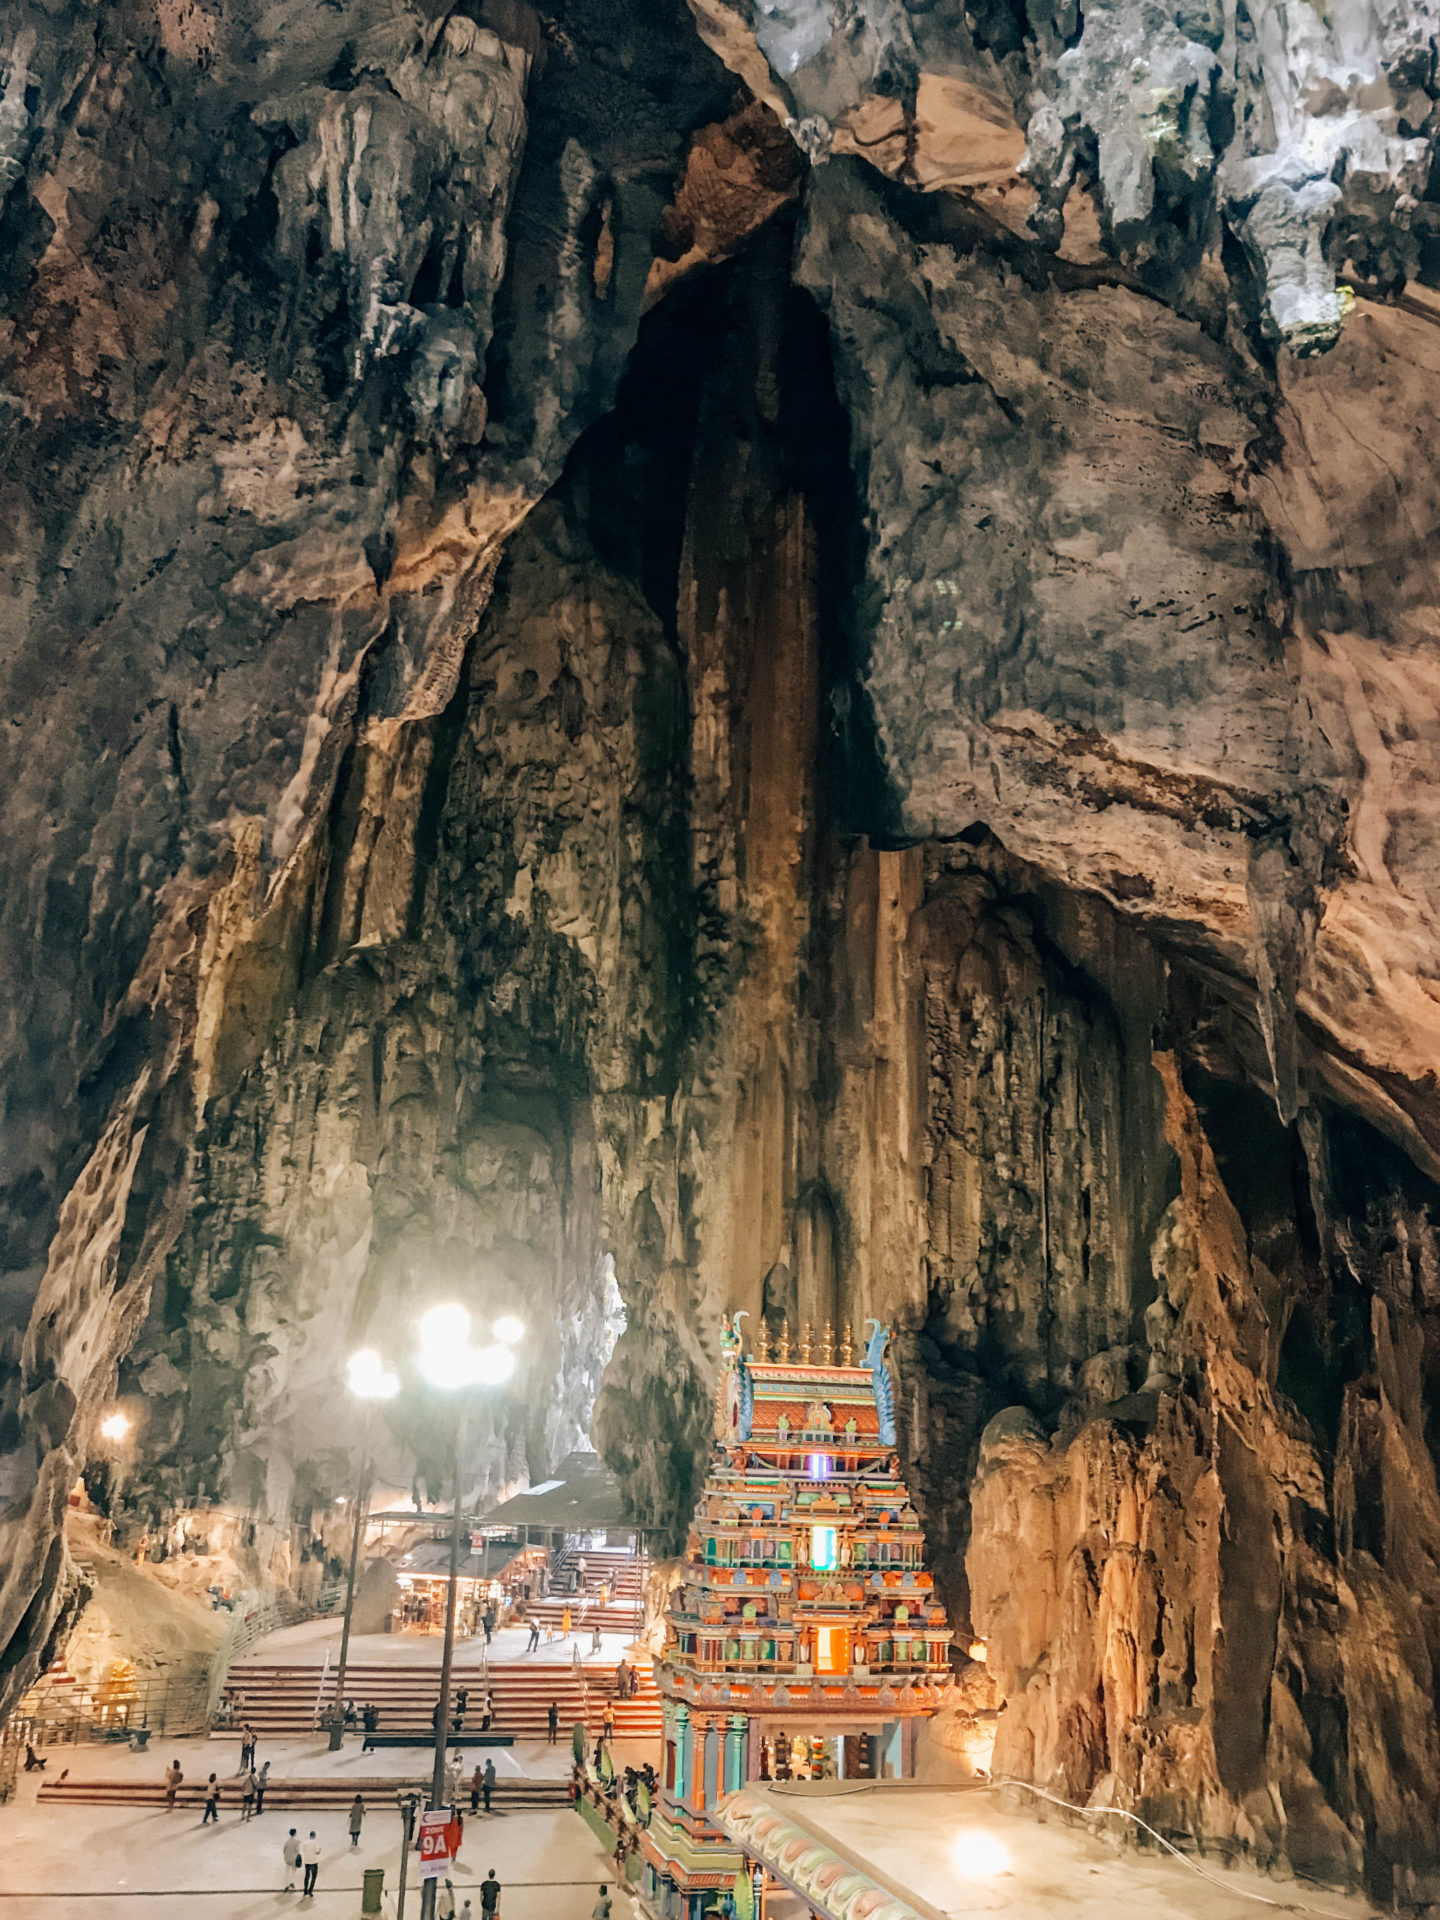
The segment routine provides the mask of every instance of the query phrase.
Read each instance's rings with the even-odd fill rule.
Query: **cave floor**
[[[1252,1920],[1264,1908],[1342,1920],[1378,1920],[1378,1911],[1367,1900],[1295,1880],[1280,1883],[1248,1870],[1228,1870],[1213,1859],[1198,1863],[1206,1877],[1175,1857],[1121,1845],[1055,1811],[993,1788],[941,1788],[852,1782],[750,1789],[821,1840],[937,1918],[1005,1911],[1015,1920],[1047,1920],[1060,1913],[1077,1920],[1143,1920],[1152,1915],[1175,1920]]]
[[[393,1915],[400,1846],[399,1816],[392,1802],[373,1803],[357,1850],[349,1849],[344,1809],[300,1814],[276,1809],[247,1824],[226,1808],[218,1826],[201,1828],[197,1809],[35,1804],[36,1781],[22,1775],[17,1799],[0,1809],[0,1912],[6,1920],[50,1920],[78,1911],[91,1920],[132,1920],[192,1911],[203,1920],[261,1920],[293,1912],[322,1919],[358,1912],[363,1867],[384,1866],[386,1915]],[[584,1821],[564,1807],[467,1817],[462,1859],[453,1876],[458,1900],[494,1867],[506,1890],[502,1920],[588,1920],[598,1883],[611,1877],[609,1856]],[[366,1756],[362,1774],[358,1744],[333,1756],[315,1741],[275,1742],[262,1749],[277,1774],[343,1771],[356,1778],[420,1771],[425,1758],[421,1749]],[[323,1849],[317,1898],[307,1902],[283,1889],[280,1847],[291,1825],[318,1833]],[[153,1781],[164,1764],[157,1755],[84,1747],[50,1750],[50,1772],[65,1764],[92,1777],[139,1773]],[[189,1780],[214,1768],[225,1778],[233,1774],[234,1742],[171,1741]],[[496,1751],[497,1770],[545,1774],[568,1771],[568,1746]],[[406,1914],[419,1915],[419,1896],[412,1862]]]
[[[600,1652],[591,1654],[592,1638],[589,1632],[542,1642],[534,1653],[528,1652],[528,1629],[507,1627],[494,1633],[488,1656],[491,1665],[550,1665],[571,1660],[578,1646],[583,1664],[614,1667],[622,1657],[636,1658],[633,1635],[625,1632],[602,1633]],[[247,1664],[263,1665],[278,1662],[323,1665],[327,1657],[333,1667],[337,1657],[343,1622],[337,1617],[323,1617],[280,1630],[255,1643],[231,1666],[231,1675],[242,1675]],[[440,1665],[443,1643],[441,1633],[411,1632],[352,1634],[348,1656],[349,1665]],[[457,1674],[472,1675],[486,1657],[483,1637],[456,1640],[455,1665]],[[649,1649],[639,1649],[640,1657],[649,1662]]]

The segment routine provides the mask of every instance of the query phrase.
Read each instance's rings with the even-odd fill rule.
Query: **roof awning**
[[[506,1500],[478,1517],[477,1526],[533,1527],[574,1532],[633,1528],[637,1523],[626,1513],[618,1480],[596,1453],[578,1450],[568,1455],[545,1481]]]
[[[450,1544],[447,1538],[423,1541],[394,1565],[398,1577],[449,1578]],[[461,1579],[495,1578],[515,1556],[514,1546],[502,1542],[486,1542],[482,1550],[461,1551],[458,1568]]]

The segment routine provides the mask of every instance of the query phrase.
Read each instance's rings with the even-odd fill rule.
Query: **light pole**
[[[402,1789],[396,1793],[402,1817],[402,1836],[396,1904],[396,1920],[404,1920],[408,1857],[418,1811],[420,1797],[417,1791]]]
[[[523,1325],[510,1315],[495,1324],[495,1344],[477,1348],[470,1345],[470,1318],[464,1307],[449,1305],[434,1308],[420,1320],[420,1372],[431,1386],[456,1395],[450,1569],[440,1687],[435,1719],[435,1746],[430,1807],[444,1805],[447,1739],[462,1523],[462,1484],[466,1405],[464,1390],[473,1386],[498,1386],[508,1379],[516,1366],[512,1346],[523,1336]],[[423,1881],[421,1920],[433,1920],[436,1900],[436,1879],[432,1875]]]
[[[361,1469],[356,1491],[346,1597],[334,1700],[329,1729],[329,1751],[337,1750],[342,1746],[344,1726],[343,1703],[358,1562],[370,1474],[370,1437],[374,1402],[392,1398],[400,1386],[396,1376],[384,1368],[378,1354],[368,1348],[353,1355],[348,1365],[348,1389],[365,1403],[361,1456]]]

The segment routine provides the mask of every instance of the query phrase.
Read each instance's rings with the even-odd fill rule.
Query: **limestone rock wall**
[[[483,1501],[593,1435],[647,1526],[679,1526],[701,1465],[719,1313],[896,1325],[904,1451],[953,1617],[990,1655],[965,1694],[997,1717],[994,1764],[1077,1797],[1112,1797],[1176,1833],[1421,1901],[1436,1887],[1436,1009],[1434,551],[1433,27],[1425,9],[961,8],[951,0],[467,1],[450,9],[30,9],[0,62],[5,615],[0,880],[0,1712],[81,1599],[60,1518],[115,1395],[138,1422],[112,1505],[122,1534],[200,1511],[249,1579],[281,1582],[370,1446],[388,1485],[445,1490],[449,1423],[408,1390],[366,1434],[338,1373],[362,1339],[404,1361],[416,1312],[445,1293],[530,1327],[519,1382],[471,1422],[463,1479]]]

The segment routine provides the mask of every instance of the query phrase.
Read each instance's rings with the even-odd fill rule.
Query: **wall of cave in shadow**
[[[956,1623],[986,1640],[987,1677],[969,1697],[1000,1705],[994,1771],[1040,1781],[1079,1803],[1116,1790],[1168,1831],[1336,1882],[1362,1878],[1381,1899],[1420,1897],[1436,1856],[1437,1747],[1434,1708],[1440,1518],[1435,1466],[1436,1190],[1387,1140],[1319,1098],[1286,1128],[1264,1083],[1263,1042],[1252,1012],[1224,982],[1135,936],[1111,910],[1041,884],[982,835],[974,847],[927,850],[925,904],[912,921],[928,1053],[926,1308],[900,1340],[906,1458]]]
[[[130,1522],[210,1499],[237,1507],[263,1570],[284,1576],[293,1527],[346,1482],[358,1426],[339,1377],[339,1357],[363,1341],[403,1354],[423,1306],[452,1293],[482,1314],[514,1309],[531,1326],[523,1377],[490,1429],[471,1434],[476,1498],[546,1470],[586,1434],[606,1357],[604,1261],[613,1256],[630,1321],[609,1376],[602,1435],[645,1520],[672,1532],[688,1514],[704,1445],[709,1363],[737,1232],[754,1223],[720,1173],[735,1137],[751,1134],[762,1165],[775,1138],[759,1116],[784,1110],[761,1276],[784,1255],[804,1115],[785,1094],[805,980],[786,965],[810,965],[821,630],[843,593],[844,567],[819,568],[845,473],[818,316],[788,285],[788,232],[668,300],[648,321],[612,414],[583,438],[558,485],[513,538],[447,710],[400,732],[361,725],[341,768],[308,903],[281,947],[248,953],[229,984],[190,1208],[119,1382],[146,1410],[141,1449],[124,1496]],[[381,1473],[441,1491],[444,1441],[404,1395],[389,1416]],[[806,1288],[837,1284],[823,1193],[810,1195]]]
[[[702,1468],[721,1311],[897,1325],[904,1456],[956,1628],[984,1636],[1000,1719],[995,1765],[1084,1799],[1113,1782],[1166,1829],[1403,1895],[1435,1856],[1437,1557],[1435,1192],[1392,1146],[1318,1096],[1281,1126],[1250,992],[1081,891],[1044,880],[979,829],[947,842],[901,842],[868,726],[855,501],[821,321],[791,282],[784,224],[650,315],[611,414],[583,437],[558,484],[512,539],[450,705],[399,734],[358,727],[337,785],[307,904],[276,950],[247,954],[229,988],[190,1209],[120,1383],[148,1408],[132,1517],[223,1496],[257,1523],[257,1561],[283,1575],[293,1519],[340,1484],[356,1438],[336,1359],[363,1338],[393,1353],[440,1290],[523,1314],[533,1330],[525,1380],[473,1446],[476,1496],[547,1468],[590,1427],[645,1523],[674,1539]],[[439,1485],[443,1439],[401,1402],[381,1467]],[[134,1216],[163,1205],[183,1107],[146,1141]],[[605,1369],[605,1256],[613,1256],[628,1323]]]

